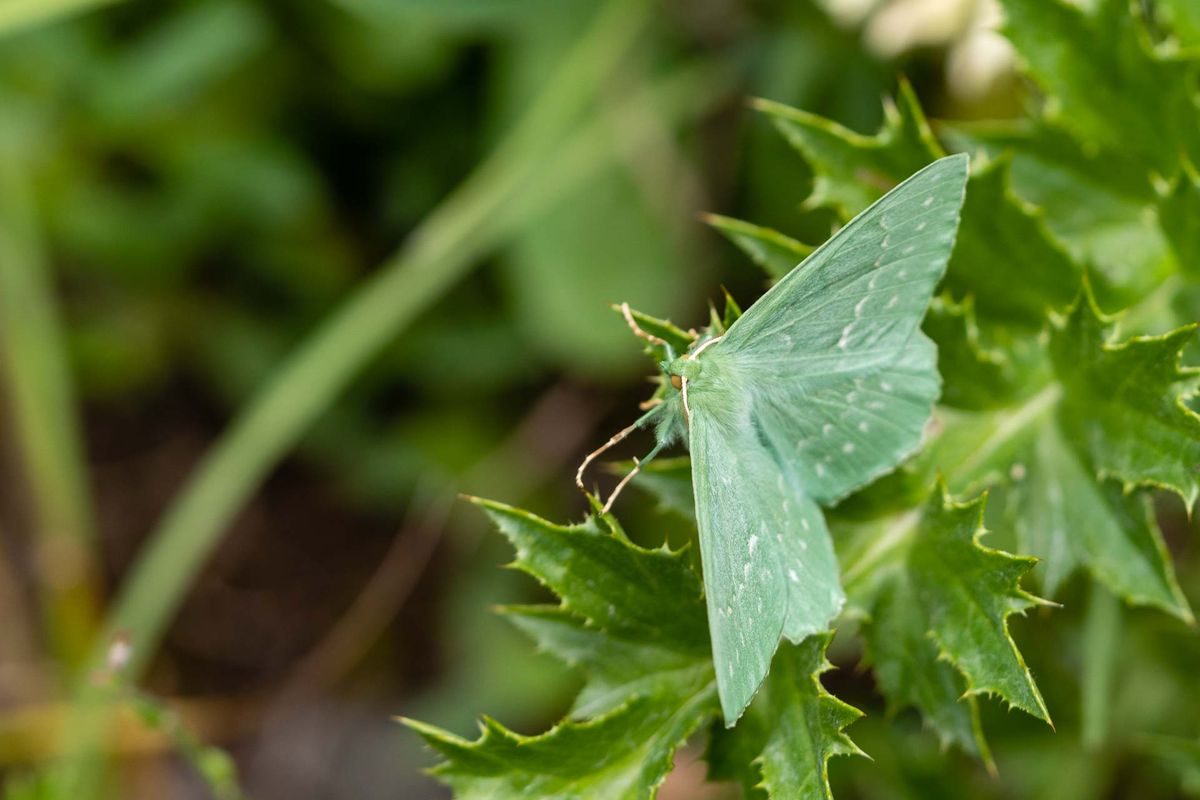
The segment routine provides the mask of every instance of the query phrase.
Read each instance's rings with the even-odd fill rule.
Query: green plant
[[[903,467],[840,503],[828,515],[848,602],[837,639],[824,632],[778,651],[764,687],[736,728],[719,724],[701,581],[692,549],[671,550],[651,533],[631,535],[592,498],[593,514],[579,525],[559,526],[509,506],[477,500],[517,551],[514,564],[557,594],[558,604],[503,609],[543,649],[579,669],[585,681],[568,718],[541,736],[523,737],[487,719],[480,739],[471,742],[418,722],[407,721],[445,760],[434,772],[462,797],[650,797],[667,776],[675,750],[702,731],[710,778],[741,784],[747,796],[830,797],[829,757],[860,752],[845,730],[861,713],[829,694],[820,680],[832,640],[841,660],[868,663],[890,714],[913,708],[941,743],[969,756],[935,771],[903,732],[859,724],[881,746],[878,766],[861,764],[840,781],[848,792],[900,796],[1095,796],[1114,780],[1116,766],[1091,757],[1107,748],[1143,754],[1155,748],[1134,737],[1168,732],[1184,739],[1152,740],[1194,790],[1196,711],[1200,706],[1193,613],[1179,583],[1154,509],[1180,533],[1179,502],[1191,509],[1200,493],[1200,417],[1191,408],[1200,371],[1183,365],[1195,340],[1200,232],[1200,113],[1196,102],[1200,49],[1187,0],[1146,4],[1099,0],[1086,9],[1058,0],[1003,0],[1009,36],[1036,88],[1030,117],[1014,123],[941,125],[935,136],[910,88],[903,82],[877,136],[865,137],[812,114],[765,101],[755,104],[812,166],[816,179],[806,206],[828,208],[844,221],[950,148],[975,155],[956,247],[923,329],[938,345],[943,398],[922,450]],[[776,279],[808,249],[783,233],[725,218],[711,222]],[[670,513],[692,516],[691,481],[686,459],[652,465],[637,481]],[[718,335],[737,313],[734,304],[699,334],[635,313],[638,326],[683,350],[697,337]],[[1139,774],[1139,796],[1171,796],[1179,783],[1156,772],[1156,761],[1136,756],[1123,767]],[[1042,721],[1069,720],[1056,735],[1010,718],[992,719],[988,696]],[[1040,607],[1022,630],[1050,646],[1022,651],[1008,629],[1013,616]],[[1011,788],[980,775],[1008,761],[1027,766]],[[1166,701],[1138,681],[1168,680]],[[1141,693],[1141,708],[1128,708],[1118,687]],[[1154,654],[1156,636],[1171,643],[1179,657]],[[1070,729],[1078,729],[1081,754],[1064,749]],[[1124,637],[1148,646],[1148,655],[1119,646]],[[1072,763],[1088,763],[1092,775],[1081,781]],[[1154,614],[1123,612],[1112,597]],[[984,730],[999,732],[1003,747],[990,744]]]

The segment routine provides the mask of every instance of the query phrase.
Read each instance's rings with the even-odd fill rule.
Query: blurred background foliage
[[[623,424],[646,389],[640,348],[608,304],[622,301],[685,325],[702,323],[722,285],[747,303],[764,287],[761,276],[696,216],[706,210],[755,220],[812,243],[827,237],[833,218],[796,205],[811,189],[809,169],[744,101],[756,95],[813,111],[872,133],[903,72],[933,117],[992,118],[1016,115],[1027,99],[989,3],[699,0],[177,0],[121,2],[2,0],[0,11],[0,305],[5,409],[0,425],[0,772],[19,777],[51,754],[69,711],[68,680],[95,668],[93,639],[129,629],[137,671],[196,737],[230,751],[249,796],[300,798],[441,797],[444,791],[418,771],[432,759],[390,717],[400,712],[467,733],[481,709],[526,732],[542,729],[568,703],[573,680],[486,606],[531,598],[528,583],[494,567],[510,555],[456,492],[503,498],[555,519],[579,517],[584,506],[569,477],[581,455]],[[1130,773],[1167,787],[1174,778],[1142,749],[1106,754],[999,713],[989,724],[1009,797],[1119,797]],[[877,763],[834,765],[835,777],[867,797],[951,797],[960,786],[992,780],[960,755],[939,753],[934,736],[884,723],[867,678],[844,670],[829,677],[840,697],[872,713],[853,733]],[[189,753],[158,713],[120,720],[104,740],[116,763],[105,784],[123,797],[204,797],[205,752]],[[1141,731],[1172,710],[1169,689],[1200,660],[1200,643],[1165,637],[1166,619],[1119,610],[1136,620],[1122,658],[1130,695],[1112,707],[1113,719]],[[1069,718],[1078,679],[1039,649],[1075,647],[1083,620],[1071,610],[1017,626],[1057,716]],[[686,762],[663,790],[664,797],[702,797],[703,770]],[[636,528],[671,526],[644,499],[624,513]],[[1178,558],[1184,589],[1197,598],[1196,553]],[[13,797],[46,797],[29,776],[10,786]],[[219,759],[207,784],[220,786],[233,768]],[[202,458],[233,439],[225,458]]]

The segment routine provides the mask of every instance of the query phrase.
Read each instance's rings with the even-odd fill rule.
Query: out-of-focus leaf
[[[20,32],[25,29],[48,23],[63,17],[114,4],[121,0],[5,0],[0,5],[0,37]]]
[[[968,295],[961,304],[947,296],[935,297],[921,327],[938,346],[938,367],[943,379],[942,403],[956,408],[983,409],[1005,405],[1012,401],[1021,384],[1018,378],[1019,369],[1008,351],[985,346],[981,339],[973,307],[973,295]]]
[[[186,6],[169,17],[135,43],[122,50],[117,61],[95,75],[96,85],[93,97],[100,114],[111,124],[126,126],[144,126],[150,120],[161,115],[185,116],[197,95],[230,74],[264,46],[270,35],[266,20],[256,9],[238,0],[222,0]]]
[[[1137,156],[1150,169],[1170,178],[1178,172],[1180,154],[1200,152],[1200,135],[1193,86],[1198,61],[1193,58],[1163,57],[1153,51],[1147,34],[1126,0],[1097,0],[1091,12],[1063,0],[1001,0],[1007,22],[1003,30],[1050,96],[1044,111],[1049,119],[1077,134],[1083,140]]]
[[[1121,150],[1103,149],[1078,140],[1068,132],[1042,121],[1033,122],[942,125],[941,129],[949,142],[961,149],[986,152],[991,158],[1010,158],[1009,179],[1016,196],[1040,209],[1039,218],[1077,263],[1089,265],[1099,300],[1111,307],[1124,307],[1138,300],[1162,281],[1172,268],[1165,239],[1153,219],[1156,196],[1145,168]]]
[[[1159,0],[1156,4],[1166,25],[1183,45],[1190,48],[1200,48],[1200,5],[1190,0]]]
[[[957,296],[970,295],[980,316],[1010,324],[1021,324],[1036,328],[1042,326],[1047,310],[1066,307],[1078,293],[1081,270],[1048,230],[1039,211],[1018,199],[1009,186],[1009,161],[1000,159],[976,170],[969,180],[956,246],[947,269],[945,285]]]
[[[772,229],[724,216],[709,213],[704,218],[705,222],[720,232],[774,280],[780,279],[786,275],[812,252],[813,248]]]
[[[1058,424],[1048,419],[1038,426],[1024,458],[1018,464],[1009,503],[1018,510],[1014,522],[1022,551],[1039,555],[1044,592],[1053,597],[1065,579],[1080,566],[1086,567],[1093,576],[1130,603],[1153,606],[1188,619],[1187,603],[1177,584],[1160,534],[1141,493],[1124,494],[1119,484],[1098,479],[1082,455],[1067,443]]]
[[[1146,749],[1153,753],[1165,762],[1180,778],[1181,788],[1186,795],[1200,798],[1200,740],[1160,736],[1151,738],[1146,743]]]
[[[945,153],[932,134],[911,85],[902,81],[896,101],[885,103],[885,119],[882,129],[875,136],[864,136],[817,115],[768,100],[757,100],[754,107],[770,116],[783,135],[810,163],[815,173],[813,191],[805,203],[810,207],[832,207],[845,220],[857,214],[900,182]]]
[[[1180,271],[1193,280],[1200,279],[1200,178],[1191,170],[1184,170],[1176,179],[1174,187],[1159,200],[1159,216],[1162,229],[1173,251]]]

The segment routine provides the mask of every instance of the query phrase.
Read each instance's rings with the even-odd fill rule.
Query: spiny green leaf
[[[981,729],[976,698],[971,695],[964,696],[965,686],[963,677],[949,661],[938,658],[938,649],[929,636],[929,620],[924,616],[907,571],[899,570],[892,573],[876,595],[869,620],[864,628],[868,656],[881,692],[887,700],[890,714],[908,706],[917,709],[925,721],[937,734],[943,746],[953,744],[989,763],[990,755]]]
[[[1054,418],[1044,419],[1038,426],[1024,461],[1020,461],[1009,502],[1019,509],[1014,522],[1023,551],[1041,557],[1042,584],[1047,595],[1052,597],[1065,579],[1079,566],[1085,566],[1095,577],[1128,602],[1154,606],[1189,621],[1191,617],[1187,602],[1176,582],[1164,544],[1144,497],[1139,493],[1125,494],[1115,482],[1098,480],[1080,453],[1070,447]]]
[[[634,324],[642,333],[662,339],[672,346],[679,353],[685,352],[696,339],[696,333],[692,331],[685,331],[668,321],[659,319],[633,309],[628,309],[629,314],[625,321],[632,319]],[[665,357],[660,347],[654,345],[652,354],[657,362]],[[611,308],[619,314],[625,315],[626,306],[614,305]]]
[[[1055,122],[1075,132],[1081,139],[1099,142],[1100,146],[1135,154],[1149,168],[1171,178],[1178,169],[1181,154],[1195,154],[1200,146],[1200,128],[1193,94],[1196,61],[1162,57],[1152,50],[1147,34],[1133,14],[1128,0],[1097,0],[1091,13],[1061,0],[1001,0],[1007,21],[1004,30],[1029,68],[1051,97],[1044,112]]]
[[[1008,618],[1041,602],[1019,587],[1020,578],[1032,568],[1036,559],[1015,556],[981,545],[983,498],[959,505],[936,493],[931,499],[907,557],[906,568],[916,601],[942,656],[955,665],[966,677],[968,694],[990,693],[1048,723],[1049,715],[1034,680],[1008,631]]]
[[[660,702],[677,703],[705,689],[713,680],[711,659],[706,654],[653,639],[632,639],[606,633],[558,607],[550,606],[513,606],[502,609],[513,623],[536,640],[542,650],[581,670],[586,682],[574,704],[573,715],[577,718],[591,717],[611,711],[632,697],[651,697]],[[702,602],[697,598],[698,610],[703,611]]]
[[[701,585],[684,552],[672,552],[665,548],[649,550],[635,546],[617,530],[607,529],[593,516],[577,526],[558,526],[522,510],[492,501],[474,499],[512,544],[518,554],[513,566],[535,577],[561,598],[561,607],[602,630],[634,641],[658,641],[672,647],[707,655],[709,648]]]
[[[675,749],[715,711],[715,690],[711,687],[676,709],[647,698],[634,699],[601,717],[584,723],[566,722],[539,736],[527,737],[511,732],[490,718],[482,720],[482,737],[472,742],[419,722],[403,720],[446,759],[432,772],[452,787],[458,800],[500,800],[504,798],[552,797],[567,800],[649,800],[670,769]]]
[[[743,252],[771,278],[777,280],[785,276],[812,252],[813,248],[775,230],[721,215],[709,214],[703,217],[704,221],[723,235]]]
[[[1184,382],[1194,379],[1196,371],[1180,367],[1180,352],[1194,337],[1196,325],[1188,326],[1158,337],[1137,338],[1118,344],[1111,343],[1112,321],[1100,315],[1089,292],[1079,299],[1064,323],[1055,326],[1050,339],[1050,353],[1064,392],[1059,418],[1066,437],[1100,475],[1113,477],[1129,485],[1157,486],[1175,491],[1190,507],[1200,491],[1200,417],[1185,404]]]
[[[972,295],[978,314],[996,320],[1039,328],[1043,323],[1047,309],[1067,307],[1077,294],[1082,270],[1048,230],[1040,212],[1017,198],[1010,187],[1008,158],[1001,158],[975,171],[969,181],[957,243],[947,270],[946,285],[956,296]]]
[[[783,135],[811,164],[815,172],[813,192],[806,202],[809,207],[833,207],[844,220],[864,209],[901,181],[945,154],[930,130],[914,91],[906,81],[901,81],[897,101],[884,103],[885,120],[882,128],[875,136],[864,136],[819,116],[767,100],[755,100],[754,107],[769,115]]]
[[[764,703],[766,736],[759,762],[763,778],[762,784],[770,797],[785,800],[833,799],[828,780],[828,762],[831,757],[841,755],[865,755],[844,732],[844,728],[862,716],[861,712],[829,694],[820,683],[819,675],[832,667],[824,656],[833,634],[827,633],[810,636],[797,646],[781,646],[766,687]]]
[[[462,798],[552,797],[575,798],[651,798],[669,770],[675,749],[717,712],[716,695],[700,581],[688,564],[686,553],[639,548],[627,539],[611,517],[591,518],[576,526],[557,526],[524,511],[493,502],[476,500],[518,551],[514,565],[537,578],[561,597],[560,606],[515,606],[504,609],[515,624],[535,638],[544,649],[582,670],[586,682],[572,714],[579,721],[565,721],[541,736],[523,737],[490,720],[483,720],[483,735],[473,743],[418,722],[405,721],[446,759],[433,771]]]

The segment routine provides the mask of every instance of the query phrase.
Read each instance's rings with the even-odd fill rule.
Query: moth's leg
[[[622,441],[631,433],[654,419],[665,406],[660,404],[652,408],[630,425],[620,431],[609,439],[605,444],[588,454],[578,468],[576,476],[576,483],[579,489],[586,494],[588,493],[583,481],[583,477],[587,468],[592,462],[606,451]]]
[[[626,475],[622,479],[614,489],[610,496],[602,508],[602,514],[607,514],[615,501],[625,487],[640,470],[645,465],[651,462],[659,453],[667,443],[666,441],[656,444],[643,460],[634,459],[635,467]]]

